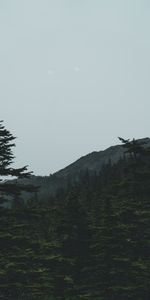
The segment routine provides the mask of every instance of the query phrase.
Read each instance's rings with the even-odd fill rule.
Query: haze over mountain
[[[1,117],[12,132],[17,137],[15,153],[16,159],[16,167],[28,164],[30,168],[37,175],[47,175],[65,167],[79,157],[94,150],[99,151],[117,143],[116,139],[118,135],[137,139],[149,135],[150,120],[149,116],[150,104],[150,90],[149,86],[150,78],[150,36],[149,32],[150,24],[150,1],[146,0],[112,0],[82,0],[71,1],[63,0],[28,0],[24,1],[16,0],[10,1],[0,0],[0,34],[1,38],[0,57],[0,83]]]
[[[81,176],[83,176],[87,172],[91,174],[99,174],[103,166],[110,162],[112,165],[118,162],[120,158],[124,156],[125,150],[122,145],[117,145],[115,146],[111,146],[105,150],[99,151],[95,151],[84,156],[80,158],[68,166],[49,176],[32,176],[31,179],[26,179],[18,180],[18,182],[22,182],[26,184],[30,183],[36,186],[39,186],[38,198],[39,200],[46,199],[56,194],[59,190],[68,188],[68,183],[74,185],[79,182]],[[146,137],[146,138],[139,139],[136,141],[142,142],[146,147],[150,146],[150,138]]]

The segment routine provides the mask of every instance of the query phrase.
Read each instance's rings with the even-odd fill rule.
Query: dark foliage
[[[0,220],[1,224],[0,235],[1,244],[0,253],[0,299],[23,300],[33,299],[58,300],[75,300],[79,299],[96,300],[148,300],[150,296],[150,262],[149,258],[150,248],[150,160],[149,149],[136,141],[121,139],[126,150],[125,156],[116,164],[112,166],[111,161],[103,167],[99,175],[88,172],[82,175],[76,187],[71,187],[68,183],[68,190],[59,192],[57,196],[48,202],[39,203],[34,200],[24,206],[3,210]]]
[[[4,179],[9,177],[8,176],[12,178],[29,178],[32,172],[28,172],[27,170],[27,166],[17,169],[12,167],[12,165],[14,161],[14,156],[12,150],[12,148],[16,146],[15,145],[14,141],[16,138],[4,127],[3,122],[4,121],[0,121],[0,203],[2,204],[7,201],[9,200],[8,196],[15,198],[18,197],[21,193],[23,191],[31,192],[36,191],[36,190],[37,189],[30,185],[26,185],[16,184],[16,180],[12,182]]]

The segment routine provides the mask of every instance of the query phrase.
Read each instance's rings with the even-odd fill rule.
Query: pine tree
[[[64,204],[58,211],[59,215],[59,221],[56,228],[56,240],[59,245],[57,252],[59,255],[57,263],[55,266],[54,278],[55,294],[56,299],[84,299],[85,295],[88,294],[88,281],[89,275],[87,267],[88,266],[90,246],[90,233],[88,225],[88,221],[86,213],[80,202],[78,195],[77,196],[76,191],[72,190],[72,192],[68,194]]]
[[[125,147],[127,155],[130,154],[127,165],[125,167],[125,176],[118,186],[116,193],[121,196],[117,199],[118,205],[118,231],[120,243],[120,251],[121,255],[116,256],[116,263],[118,260],[118,274],[120,274],[117,279],[118,287],[114,291],[115,296],[124,299],[142,299],[147,300],[150,296],[149,282],[150,274],[149,251],[150,253],[150,228],[149,224],[150,210],[150,154],[149,147],[140,141],[136,140],[131,141],[122,139],[123,145]],[[124,274],[122,277],[120,273]]]
[[[20,256],[23,255],[23,245],[26,244],[26,249],[29,245],[30,237],[28,236],[24,237],[25,229],[26,225],[21,223],[17,220],[15,207],[11,210],[6,202],[11,198],[11,203],[14,198],[17,202],[20,201],[20,193],[23,191],[33,191],[37,189],[30,185],[26,186],[21,184],[16,184],[16,181],[3,180],[11,177],[12,178],[21,178],[30,176],[31,172],[27,172],[27,166],[17,169],[11,166],[14,161],[14,157],[12,149],[15,145],[14,142],[15,138],[3,125],[3,121],[0,121],[0,205],[0,248],[0,299],[17,299],[17,295],[20,289],[18,284],[17,288],[18,278],[24,277],[25,271],[20,261]],[[26,219],[28,219],[28,215],[26,215]],[[19,210],[19,216],[21,213]]]
[[[14,157],[12,149],[15,145],[14,141],[16,138],[4,127],[3,122],[4,121],[0,121],[0,203],[2,204],[6,201],[8,200],[8,196],[15,197],[13,196],[18,196],[23,190],[26,191],[31,192],[35,190],[36,190],[33,186],[29,185],[16,184],[16,181],[11,182],[7,180],[4,179],[9,177],[14,178],[21,178],[28,177],[30,176],[32,172],[28,172],[27,170],[27,166],[25,166],[21,168],[15,168],[11,166],[14,162]]]

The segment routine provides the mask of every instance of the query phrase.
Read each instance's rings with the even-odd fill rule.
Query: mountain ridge
[[[74,162],[70,164],[64,168],[54,173],[49,176],[37,176],[33,175],[30,179],[24,179],[18,180],[19,183],[32,184],[39,187],[38,198],[39,200],[46,199],[48,200],[52,196],[56,196],[57,192],[68,187],[68,181],[72,185],[76,184],[79,180],[81,173],[82,175],[88,171],[90,173],[96,173],[98,174],[101,170],[103,165],[105,165],[111,161],[111,164],[116,164],[119,160],[125,154],[125,150],[122,144],[108,147],[106,150],[94,151],[86,155],[81,157]],[[147,138],[138,139],[137,141],[144,143],[146,148],[150,146],[150,138],[146,137]],[[26,196],[27,198],[27,193]]]
[[[112,164],[116,163],[124,154],[125,151],[121,143],[117,145],[111,146],[103,150],[98,151],[94,151],[86,155],[81,157],[74,162],[70,164],[64,168],[54,173],[53,175],[61,176],[67,174],[65,175],[69,175],[70,170],[74,170],[72,169],[78,170],[87,169],[90,171],[96,170],[99,172],[103,164],[107,164],[111,158],[111,160]],[[139,139],[136,141],[141,142],[146,144],[144,145],[150,146],[150,138],[146,137],[146,138]]]

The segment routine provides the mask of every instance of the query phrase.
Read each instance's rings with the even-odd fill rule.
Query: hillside
[[[1,208],[0,229],[0,299],[32,300],[92,300],[119,300],[146,300],[150,299],[150,291],[149,287],[150,269],[149,257],[150,247],[150,148],[144,150],[143,141],[139,143],[135,140],[124,142],[124,148],[117,146],[109,148],[102,152],[90,154],[50,177],[33,177],[32,182],[36,183],[41,181],[41,194],[50,184],[58,188],[57,183],[67,182],[68,175],[78,174],[79,184],[73,186],[69,185],[65,193],[61,192],[55,197],[51,197],[51,201],[45,201],[45,197],[40,202],[33,198],[24,206],[22,202],[18,203],[17,194],[14,198],[13,209]],[[103,157],[104,164],[100,164],[99,156]],[[108,159],[113,159],[113,164],[107,163]],[[89,165],[92,169],[88,168],[92,174],[86,172]],[[146,139],[146,147],[149,143],[149,139]],[[124,156],[119,160],[120,154]],[[79,173],[84,170],[86,174]],[[112,156],[118,153],[118,157]],[[123,150],[127,151],[125,155]]]
[[[112,165],[117,163],[122,156],[123,158],[125,150],[122,145],[115,145],[117,146],[112,146],[104,150],[96,152],[96,151],[93,152],[80,158],[79,159],[63,169],[49,176],[32,176],[30,180],[28,179],[22,179],[17,182],[27,184],[29,183],[39,187],[38,198],[40,201],[44,198],[47,200],[50,196],[56,195],[57,192],[62,189],[66,189],[69,184],[73,185],[80,180],[80,176],[85,174],[85,172],[94,173],[98,174],[104,164],[105,166],[110,160]],[[150,146],[150,138],[144,138],[137,141],[145,143],[145,147]],[[27,194],[25,194],[25,197],[31,197]]]

